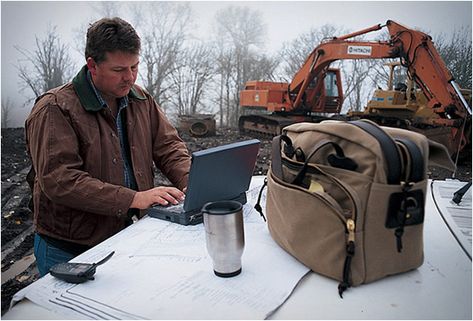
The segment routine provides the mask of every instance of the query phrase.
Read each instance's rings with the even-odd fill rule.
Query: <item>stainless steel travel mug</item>
[[[218,201],[208,203],[202,208],[203,218],[206,234],[206,244],[208,252],[213,261],[214,274],[220,277],[232,277],[241,273],[242,264],[241,259],[244,249],[244,234],[242,204],[236,201]]]

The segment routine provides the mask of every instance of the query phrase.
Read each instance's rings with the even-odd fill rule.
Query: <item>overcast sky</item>
[[[281,48],[283,42],[292,40],[302,33],[325,24],[330,24],[353,31],[363,29],[379,23],[384,23],[390,19],[412,28],[418,28],[434,36],[443,33],[448,36],[456,29],[465,26],[471,30],[472,14],[472,1],[347,1],[307,1],[303,2],[287,1],[202,1],[191,2],[194,18],[198,24],[195,30],[195,35],[205,38],[212,32],[211,25],[216,12],[228,6],[245,6],[261,12],[263,22],[266,26],[268,37],[266,47],[267,53],[274,53]],[[1,98],[9,98],[13,101],[17,111],[12,126],[22,126],[32,106],[20,107],[31,93],[18,94],[19,81],[15,67],[18,63],[19,55],[14,46],[30,49],[34,48],[35,36],[43,37],[49,25],[58,26],[61,40],[71,47],[71,55],[77,62],[77,66],[81,65],[85,59],[74,48],[74,35],[90,22],[99,18],[93,7],[97,3],[91,2],[83,2],[1,1]]]

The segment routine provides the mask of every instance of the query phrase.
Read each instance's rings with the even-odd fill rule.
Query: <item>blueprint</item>
[[[264,220],[253,208],[263,182],[263,177],[255,177],[247,194],[248,202],[244,207],[245,248],[242,258],[242,274],[232,278],[220,278],[214,275],[211,260],[206,251],[204,228],[202,224],[195,226],[184,226],[148,217],[143,219],[71,261],[95,263],[114,250],[114,256],[105,264],[97,268],[95,280],[76,285],[63,282],[49,275],[42,278],[16,294],[13,300],[18,301],[25,297],[34,302],[69,319],[263,319],[268,317],[288,298],[299,281],[310,270],[279,247],[271,238]],[[261,206],[265,206],[265,192],[261,196]]]

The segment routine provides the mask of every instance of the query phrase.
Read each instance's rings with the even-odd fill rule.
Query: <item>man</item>
[[[104,18],[92,24],[88,29],[85,54],[86,64],[71,82],[49,91],[38,98],[25,124],[28,151],[36,174],[33,191],[35,236],[34,249],[40,276],[46,275],[53,264],[67,261],[109,237],[132,223],[132,216],[139,218],[144,215],[143,210],[157,203],[161,204],[176,203],[184,198],[190,165],[190,156],[184,143],[151,96],[135,83],[138,71],[140,44],[140,38],[130,24],[119,18]],[[153,161],[176,187],[153,187]]]

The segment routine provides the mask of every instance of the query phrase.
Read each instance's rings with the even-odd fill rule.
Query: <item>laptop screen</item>
[[[237,197],[242,193],[247,191],[253,174],[260,143],[258,139],[253,139],[211,148],[204,150],[192,153],[192,160],[184,205],[184,211],[190,211],[202,207],[205,203],[213,201],[232,199]]]

